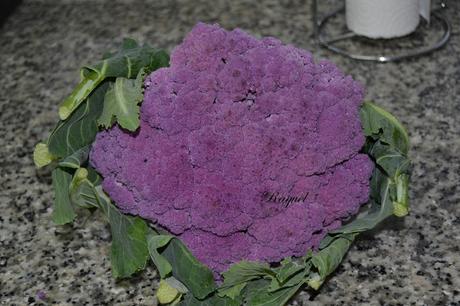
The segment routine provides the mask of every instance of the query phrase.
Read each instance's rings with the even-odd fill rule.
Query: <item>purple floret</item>
[[[359,110],[363,97],[363,88],[349,76],[344,75],[334,64],[326,61],[315,63],[310,53],[272,38],[257,39],[240,30],[226,31],[218,26],[199,23],[172,53],[170,67],[159,69],[146,78],[144,99],[141,109],[140,129],[134,135],[117,127],[98,133],[90,155],[90,162],[103,177],[103,188],[123,211],[151,220],[181,238],[195,256],[215,272],[222,272],[233,263],[244,259],[273,262],[289,256],[299,256],[316,247],[327,232],[340,226],[343,221],[355,214],[369,196],[369,180],[373,167],[371,160],[359,152],[365,141],[360,122]],[[288,205],[279,202],[280,196],[298,198]]]

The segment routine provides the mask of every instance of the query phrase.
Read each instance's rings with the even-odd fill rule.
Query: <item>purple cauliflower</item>
[[[316,248],[327,232],[340,226],[343,221],[355,214],[369,196],[369,180],[374,166],[368,156],[359,153],[365,139],[360,125],[359,110],[363,97],[363,88],[349,76],[345,76],[334,64],[326,61],[315,63],[311,54],[273,38],[257,39],[240,30],[226,31],[218,26],[199,23],[172,52],[170,67],[157,70],[146,78],[144,100],[141,107],[140,128],[136,133],[130,133],[117,126],[98,133],[90,155],[90,162],[103,177],[103,188],[123,211],[152,221],[180,238],[196,257],[217,273],[224,271],[230,264],[244,259],[273,262],[289,256],[303,256],[307,250]]]

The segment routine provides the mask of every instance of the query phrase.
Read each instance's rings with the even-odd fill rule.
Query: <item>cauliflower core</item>
[[[240,30],[226,31],[218,26],[199,23],[172,52],[170,67],[159,69],[146,78],[144,99],[141,109],[139,131],[131,134],[116,126],[109,130],[98,133],[90,155],[90,162],[103,177],[103,188],[124,212],[151,220],[179,237],[196,257],[216,272],[223,272],[230,264],[244,259],[273,262],[288,256],[302,256],[308,250],[316,247],[327,232],[341,225],[342,221],[355,214],[369,196],[369,180],[374,166],[367,156],[359,153],[365,139],[360,125],[359,110],[363,96],[363,88],[349,76],[345,75],[329,62],[314,63],[311,54],[272,38],[257,39]]]

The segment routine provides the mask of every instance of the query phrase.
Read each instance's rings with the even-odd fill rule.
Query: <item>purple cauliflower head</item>
[[[359,110],[363,96],[363,87],[328,61],[314,62],[311,54],[272,38],[257,39],[240,30],[226,31],[218,26],[199,23],[172,52],[170,67],[157,70],[146,78],[144,99],[141,109],[140,129],[135,133],[129,133],[116,126],[109,130],[98,133],[90,155],[90,162],[103,177],[103,188],[123,211],[152,221],[180,238],[196,257],[217,273],[225,270],[231,264],[242,259],[275,262],[287,256],[302,256],[308,250],[316,247],[327,232],[340,226],[342,221],[357,213],[360,206],[369,199],[369,180],[374,165],[367,156],[359,153],[365,139],[360,125]]]

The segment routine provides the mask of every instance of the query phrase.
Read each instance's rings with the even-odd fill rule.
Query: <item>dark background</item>
[[[8,17],[9,16],[13,13],[15,9],[22,1],[23,0],[1,0],[0,3],[0,27],[5,22]]]

